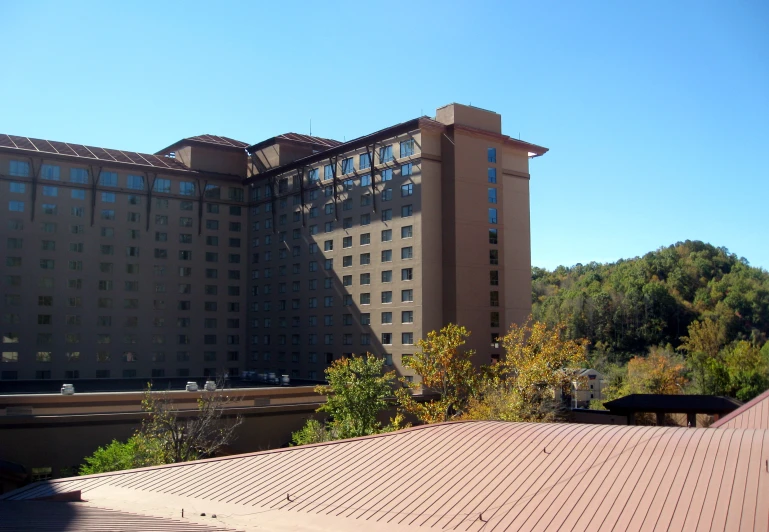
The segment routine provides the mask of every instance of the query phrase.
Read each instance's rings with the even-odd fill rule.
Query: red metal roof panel
[[[769,389],[747,403],[712,424],[710,428],[742,428],[769,429]]]
[[[186,520],[143,515],[106,509],[87,505],[81,502],[76,503],[33,501],[19,501],[17,502],[0,502],[0,531],[11,531],[15,532],[48,530],[65,532],[114,531],[118,530],[126,532],[164,531],[173,532],[181,530],[196,532],[224,532],[234,530],[221,526],[211,517],[212,524],[204,524]]]
[[[370,437],[179,464],[45,482],[2,496],[10,500],[21,500],[81,489],[84,500],[117,510],[148,508],[209,508],[228,517],[223,524],[246,529],[292,527],[297,530],[406,530],[418,527],[467,531],[583,529],[669,530],[706,528],[718,530],[745,529],[767,530],[769,520],[769,476],[764,469],[769,456],[769,431],[569,424],[538,424],[491,422],[470,422],[429,425]]]

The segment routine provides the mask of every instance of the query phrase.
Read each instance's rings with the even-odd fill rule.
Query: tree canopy
[[[213,456],[235,439],[235,431],[242,421],[239,415],[225,419],[225,410],[235,399],[220,392],[204,392],[197,402],[197,412],[182,417],[168,394],[164,392],[154,392],[149,384],[143,396],[141,407],[146,416],[131,438],[124,442],[113,440],[110,444],[99,448],[91,455],[85,458],[78,472],[82,475],[187,461]]]
[[[507,334],[500,339],[505,351],[504,359],[483,371],[478,392],[471,398],[468,410],[464,417],[468,419],[497,419],[507,421],[523,421],[532,422],[555,421],[561,419],[565,413],[559,401],[558,390],[567,391],[584,365],[587,340],[569,340],[564,337],[564,327],[561,323],[549,328],[545,323],[528,321],[520,326],[513,324]]]
[[[430,331],[426,339],[420,339],[417,343],[419,351],[404,361],[404,366],[413,370],[421,378],[419,382],[404,381],[405,387],[397,391],[398,402],[405,411],[414,415],[423,422],[430,423],[449,420],[463,412],[476,382],[476,372],[471,360],[474,351],[465,351],[460,349],[470,335],[466,328],[450,323],[439,331]],[[411,390],[420,387],[426,391],[437,393],[439,398],[428,401],[416,401],[411,394]]]
[[[391,399],[396,379],[394,371],[384,372],[384,359],[378,358],[368,352],[363,356],[346,357],[334,361],[325,371],[328,384],[315,387],[316,392],[327,397],[326,402],[318,408],[318,412],[326,413],[329,417],[325,423],[311,418],[299,431],[292,434],[292,444],[299,445],[369,435],[394,430],[400,427],[401,418],[397,416],[385,427],[379,420],[379,416],[391,406]]]
[[[561,266],[552,271],[536,268],[532,271],[532,298],[534,319],[553,325],[563,321],[569,338],[587,338],[591,344],[591,352],[604,354],[611,362],[625,362],[636,355],[646,353],[651,346],[670,344],[677,349],[692,322],[710,319],[723,329],[724,344],[737,340],[751,340],[762,345],[769,334],[769,272],[752,266],[727,250],[698,241],[686,241],[648,253],[642,257],[608,264],[590,263],[569,268]]]
[[[567,338],[586,338],[590,341],[589,364],[615,380],[614,387],[619,390],[623,379],[636,379],[629,371],[651,370],[653,366],[640,364],[655,349],[663,349],[669,359],[676,351],[684,355],[682,373],[685,392],[734,396],[741,400],[749,400],[769,384],[769,348],[765,348],[769,334],[769,272],[749,266],[748,261],[720,248],[698,241],[686,241],[648,253],[642,257],[605,264],[578,264],[571,268],[559,267],[552,271],[536,268],[532,271],[532,298],[534,319],[550,324],[565,323]]]

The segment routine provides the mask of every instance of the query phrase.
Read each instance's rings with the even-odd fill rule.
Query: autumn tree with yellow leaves
[[[404,411],[417,417],[421,422],[430,423],[448,421],[462,415],[474,390],[476,380],[476,372],[471,360],[474,351],[465,351],[461,349],[470,335],[466,328],[455,324],[449,324],[438,332],[431,331],[426,339],[420,339],[417,343],[419,351],[403,361],[404,366],[410,368],[421,378],[421,382],[402,381],[404,387],[395,392],[400,408]],[[412,393],[416,388],[421,388],[424,393],[435,393],[439,397],[426,401],[417,400]]]
[[[504,360],[493,365],[484,372],[484,377],[478,387],[478,392],[470,400],[464,419],[539,422],[558,421],[566,412],[558,400],[557,390],[568,390],[584,365],[587,340],[564,340],[564,324],[559,324],[552,328],[541,322],[532,322],[530,318],[523,326],[513,324],[508,333],[500,339],[506,354]]]

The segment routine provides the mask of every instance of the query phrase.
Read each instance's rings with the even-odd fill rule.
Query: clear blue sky
[[[469,103],[502,113],[504,133],[549,147],[551,151],[531,164],[532,264],[544,267],[629,258],[684,239],[700,239],[725,248],[769,270],[769,2],[758,0],[731,2],[407,2],[374,5],[362,2],[81,2],[0,0],[3,46],[0,74],[0,132],[151,153],[185,136],[211,132],[253,143],[288,130],[312,134],[347,140],[422,114],[433,115],[436,107],[452,102]]]

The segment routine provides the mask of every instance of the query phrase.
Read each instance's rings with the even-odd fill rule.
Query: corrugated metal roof
[[[117,150],[60,142],[4,134],[0,134],[0,148],[8,148],[33,152],[37,154],[50,154],[60,156],[74,157],[98,161],[122,163],[155,168],[192,172],[189,168],[173,158],[141,153]]]
[[[232,529],[219,526],[215,519],[209,518],[214,523],[210,525],[196,523],[185,520],[147,516],[95,507],[80,503],[17,501],[19,502],[0,502],[0,531],[11,531],[15,532],[48,530],[66,532],[101,531],[143,532],[150,531],[177,531],[206,532],[231,531]]]
[[[769,429],[769,389],[763,393],[734,411],[720,419],[711,425],[711,428],[765,429]]]
[[[279,135],[274,138],[280,139],[284,139],[314,144],[324,146],[331,148],[342,144],[342,142],[336,140],[294,133],[289,132]]]
[[[423,527],[445,530],[491,531],[496,530],[766,530],[769,523],[769,476],[765,463],[769,456],[769,431],[573,424],[538,424],[491,422],[467,422],[430,425],[370,437],[152,468],[39,483],[2,497],[14,501],[81,489],[83,498],[101,506],[118,509],[194,508],[227,516],[224,525],[248,529],[339,530],[401,530]]]
[[[227,137],[207,134],[184,138],[181,142],[185,140],[206,143],[221,146],[240,148],[245,148],[250,144]]]

